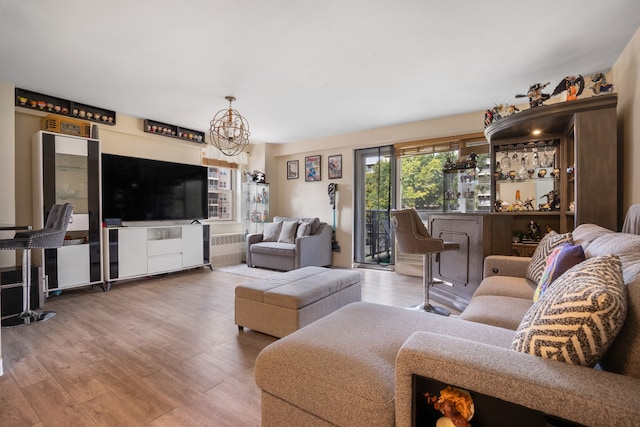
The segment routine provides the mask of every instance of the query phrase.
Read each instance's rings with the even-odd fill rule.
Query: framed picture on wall
[[[298,179],[299,177],[299,161],[297,160],[290,160],[292,161],[287,161],[287,179]]]
[[[335,179],[342,178],[342,155],[333,155],[328,157],[328,179]]]
[[[317,181],[321,181],[321,155],[315,155],[313,156],[305,156],[305,181],[310,182]]]

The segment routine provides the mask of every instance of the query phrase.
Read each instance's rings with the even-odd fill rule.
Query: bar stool
[[[424,303],[418,307],[426,311],[441,315],[447,316],[451,313],[444,308],[431,305],[429,299],[429,288],[434,284],[432,268],[432,261],[431,257],[435,254],[436,258],[436,262],[439,262],[440,252],[459,249],[459,244],[454,242],[446,242],[441,239],[433,238],[428,232],[417,211],[414,208],[395,210],[391,211],[391,221],[398,247],[403,252],[410,254],[423,254],[423,283]]]
[[[4,327],[24,325],[46,320],[52,317],[57,313],[51,311],[39,313],[31,310],[31,249],[53,249],[61,247],[69,224],[73,209],[71,203],[53,205],[48,215],[46,223],[43,229],[18,232],[13,239],[6,239],[0,240],[0,250],[23,250],[22,265],[22,281],[14,284],[1,286],[4,288],[21,285],[23,289],[23,308],[21,314],[1,320]]]

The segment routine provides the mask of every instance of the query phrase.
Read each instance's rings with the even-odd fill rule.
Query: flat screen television
[[[208,180],[206,167],[202,166],[137,158],[102,153],[102,207],[103,219],[118,219],[125,221],[193,220],[207,218]]]

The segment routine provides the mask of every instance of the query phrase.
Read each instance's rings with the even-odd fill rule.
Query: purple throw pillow
[[[582,245],[574,245],[567,243],[563,243],[552,251],[548,256],[546,266],[534,295],[534,302],[538,300],[555,280],[572,267],[582,262],[586,259]]]

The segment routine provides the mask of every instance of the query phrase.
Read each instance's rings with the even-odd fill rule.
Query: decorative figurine
[[[599,95],[613,92],[613,84],[607,83],[606,77],[604,73],[597,73],[591,76],[592,85],[590,86],[595,96]]]
[[[471,151],[471,152],[468,157],[469,159],[469,161],[472,167],[475,167],[477,164],[478,155],[474,152],[476,151]]]
[[[514,97],[518,98],[529,97],[529,102],[530,108],[532,108],[544,105],[543,102],[549,99],[551,95],[543,93],[542,94],[542,90],[547,87],[550,83],[548,82],[544,84],[537,83],[530,86],[528,91],[526,95],[522,94],[518,94]]]
[[[447,157],[447,159],[445,163],[444,164],[444,168],[445,170],[449,170],[453,169],[454,165],[454,164],[451,159],[451,157]]]
[[[534,206],[533,205],[533,198],[528,197],[525,201],[523,206],[528,212],[531,208],[531,210],[535,210]]]
[[[511,105],[507,103],[506,104],[504,108],[504,117],[509,116],[516,113],[520,111],[515,105]]]
[[[529,227],[529,236],[532,240],[536,241],[540,240],[541,235],[540,234],[540,228],[539,224],[532,220],[531,220],[528,229]]]
[[[556,211],[560,210],[560,199],[557,190],[553,190],[544,195],[540,197],[547,197],[547,203],[540,205],[540,211]]]
[[[485,128],[489,126],[494,121],[493,118],[493,112],[492,114],[491,110],[487,109],[486,111],[485,109],[484,122],[484,126]]]
[[[566,100],[569,101],[576,100],[582,93],[584,89],[585,83],[583,77],[580,75],[576,76],[568,76],[563,79],[556,87],[551,95],[552,97],[557,95],[567,90],[567,96]]]

